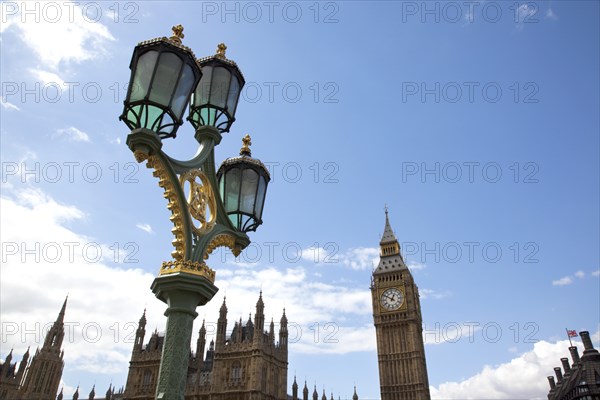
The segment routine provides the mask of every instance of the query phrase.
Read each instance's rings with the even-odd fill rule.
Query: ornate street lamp
[[[170,38],[160,38],[142,42],[135,47],[130,66],[132,72],[129,86],[125,102],[126,106],[120,118],[132,130],[140,128],[144,128],[154,131],[162,138],[175,137],[177,129],[183,123],[182,116],[190,97],[191,91],[197,86],[202,74],[195,61],[193,52],[181,44],[183,27],[174,27],[174,35]]]
[[[131,129],[126,142],[138,162],[146,161],[164,190],[174,227],[172,260],[164,262],[151,287],[156,296],[167,304],[167,323],[156,394],[156,399],[183,400],[184,396],[193,320],[197,316],[196,307],[207,303],[219,289],[214,285],[215,273],[205,262],[216,247],[226,246],[237,256],[250,242],[246,232],[255,230],[262,222],[262,213],[269,175],[264,165],[249,153],[250,137],[246,136],[240,157],[227,159],[219,171],[219,178],[224,190],[218,190],[213,148],[221,142],[221,134],[231,128],[244,79],[236,63],[225,58],[225,45],[220,43],[216,55],[196,61],[191,50],[182,45],[183,26],[173,26],[173,35],[140,43],[134,50],[130,66],[131,75],[129,88],[120,119]],[[183,113],[188,103],[190,111],[188,119],[196,130],[195,137],[199,144],[199,150],[193,158],[185,161],[174,159],[162,151],[162,139],[175,138]]]
[[[193,95],[190,111],[189,120],[195,128],[207,125],[216,127],[221,133],[228,132],[235,119],[235,113],[240,94],[245,82],[243,76],[236,63],[225,57],[226,46],[222,42],[218,47],[215,55],[197,60],[203,71],[203,76]]]
[[[243,140],[243,146],[240,151],[240,157],[229,158],[223,162],[217,173],[220,196],[224,203],[226,213],[231,221],[238,230],[243,232],[256,231],[257,227],[262,224],[262,214],[267,187],[270,177],[269,172],[261,161],[251,157],[250,145],[251,141],[250,135],[246,135]]]

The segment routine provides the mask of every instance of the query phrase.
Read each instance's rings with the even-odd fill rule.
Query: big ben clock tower
[[[381,396],[381,400],[429,400],[430,396],[422,331],[422,320],[418,289],[400,253],[400,245],[391,228],[386,207],[386,220],[383,236],[380,242],[380,263],[373,273],[371,286],[374,322],[376,330],[377,347]]]

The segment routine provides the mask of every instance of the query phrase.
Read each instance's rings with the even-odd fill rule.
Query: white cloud
[[[61,91],[64,88],[65,84],[64,80],[55,73],[38,69],[30,68],[29,71],[42,85],[47,86],[52,86],[56,88]]]
[[[413,261],[409,261],[407,264],[407,266],[411,271],[415,271],[425,269],[426,267],[427,266],[423,263],[421,263]]]
[[[345,267],[349,267],[354,270],[371,270],[376,267],[380,251],[376,248],[371,248],[361,247],[348,249],[347,251],[340,253],[338,243],[330,242],[321,247],[311,247],[302,250],[301,255],[302,259],[323,266],[335,266],[340,265]]]
[[[569,341],[561,341],[553,343],[545,341],[535,343],[533,349],[528,351],[506,363],[494,366],[487,365],[477,374],[459,382],[449,382],[443,383],[436,387],[430,386],[431,398],[458,399],[478,399],[482,398],[509,399],[519,398],[540,399],[545,399],[549,388],[546,376],[552,375],[554,366],[560,365],[560,358],[569,356]],[[579,342],[574,342],[579,348],[581,354],[583,347]]]
[[[135,225],[137,226],[136,227],[146,232],[146,233],[153,234],[154,232],[152,228],[149,224],[145,223],[144,224],[140,223]]]
[[[22,110],[17,106],[9,102],[2,98],[0,98],[0,103],[3,109],[19,111]]]
[[[0,299],[3,306],[2,323],[14,326],[17,330],[3,330],[1,339],[7,348],[15,347],[15,355],[22,355],[29,344],[34,349],[43,339],[43,327],[54,320],[65,296],[69,294],[66,318],[65,359],[70,371],[88,372],[105,376],[125,373],[133,344],[129,340],[143,309],[147,308],[148,326],[164,330],[164,304],[157,300],[148,288],[155,275],[126,264],[110,267],[113,254],[108,245],[99,243],[93,238],[73,231],[64,225],[87,218],[85,212],[75,207],[59,203],[39,189],[24,188],[3,191],[0,202],[3,237],[3,259]],[[218,270],[216,283],[220,293],[204,307],[198,308],[197,329],[203,317],[215,324],[223,294],[227,296],[229,330],[239,317],[246,321],[249,313],[254,313],[259,291],[263,291],[267,329],[271,318],[278,324],[284,306],[290,323],[291,350],[296,352],[341,354],[359,351],[372,351],[375,347],[372,323],[364,324],[371,314],[371,295],[368,289],[356,289],[321,282],[302,267],[281,269],[271,266],[261,269],[232,268]],[[88,243],[94,243],[103,256],[93,260],[81,250]],[[24,337],[25,328],[36,333]],[[29,255],[25,249],[34,251]],[[321,338],[315,341],[315,334]]]
[[[570,276],[566,276],[557,280],[554,280],[552,281],[552,285],[557,286],[563,286],[571,284],[573,281],[573,280]]]
[[[339,255],[339,262],[343,265],[351,268],[354,270],[371,270],[377,266],[379,255],[379,249],[375,248],[360,247],[356,248],[352,248]]]
[[[75,127],[70,127],[61,129],[57,129],[55,136],[65,136],[68,140],[72,141],[81,142],[91,142],[89,135]]]
[[[442,299],[447,297],[451,294],[447,291],[441,292],[431,289],[421,288],[423,289],[419,289],[419,291],[421,299],[428,299],[430,298],[436,300]]]
[[[574,276],[580,279],[583,279],[585,277],[585,273],[582,271],[580,270],[576,272],[575,271]]]
[[[43,2],[32,2],[30,6],[25,7],[30,13],[21,14],[21,6],[6,15],[6,22],[2,28],[3,32],[13,28],[19,30],[15,36],[21,39],[23,44],[31,49],[36,55],[40,63],[53,70],[58,70],[60,66],[73,62],[78,63],[95,59],[110,54],[108,46],[115,39],[109,31],[107,27],[95,19],[94,11],[87,12],[79,6],[78,2],[52,2],[51,6]]]
[[[597,270],[593,272],[592,271],[592,275],[596,277],[600,276],[600,269],[598,270]]]
[[[66,228],[65,223],[85,219],[85,213],[77,208],[59,203],[38,189],[26,189],[3,191],[0,201],[0,222],[3,230],[2,253],[3,258],[0,300],[3,306],[1,316],[3,327],[11,326],[10,330],[3,329],[1,336],[2,343],[15,348],[15,355],[21,355],[30,344],[33,351],[40,343],[49,324],[55,319],[64,298],[69,293],[69,299],[65,319],[66,333],[63,345],[65,352],[65,361],[70,370],[88,370],[93,367],[96,374],[112,374],[125,372],[132,344],[127,341],[137,319],[131,310],[142,310],[147,302],[149,317],[158,322],[163,322],[161,304],[155,301],[148,288],[154,276],[137,268],[124,269],[112,268],[105,263],[114,255],[108,246]],[[87,253],[81,250],[93,244],[93,251]],[[97,260],[95,250],[102,252]]]

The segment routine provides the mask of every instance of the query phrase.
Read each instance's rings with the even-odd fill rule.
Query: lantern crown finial
[[[178,43],[181,44],[183,39],[185,35],[183,33],[184,27],[180,24],[179,24],[172,27],[173,34],[170,38],[170,40]]]
[[[226,54],[227,45],[226,47],[225,43],[219,43],[217,47],[216,54],[215,56],[219,58],[226,59],[225,52]]]
[[[251,138],[249,134],[246,134],[244,138],[242,139],[243,145],[243,146],[240,150],[240,156],[251,156],[251,152],[250,147],[252,145]]]

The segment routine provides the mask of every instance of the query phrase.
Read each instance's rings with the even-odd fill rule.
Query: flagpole
[[[570,347],[573,347],[571,339],[571,336],[569,334],[568,328],[565,328],[570,344]]]

